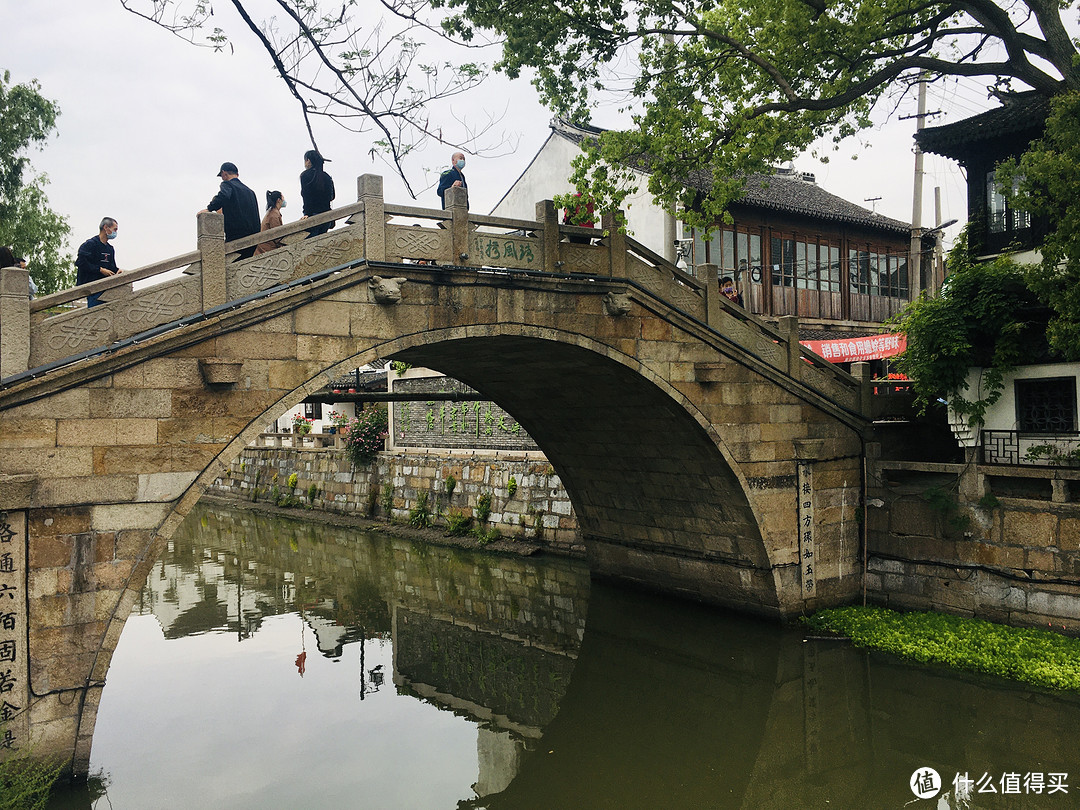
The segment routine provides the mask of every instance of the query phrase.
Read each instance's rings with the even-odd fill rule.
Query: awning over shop
[[[837,363],[843,363],[888,358],[902,353],[906,348],[906,336],[901,334],[884,334],[875,336],[857,337],[840,340],[814,341],[800,341],[802,345],[824,358]]]

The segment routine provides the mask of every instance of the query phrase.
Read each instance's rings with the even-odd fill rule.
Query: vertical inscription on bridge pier
[[[0,760],[11,757],[28,743],[29,700],[27,644],[28,640],[27,624],[26,513],[22,511],[0,511]]]
[[[812,472],[810,462],[800,461],[797,466],[798,508],[797,512],[799,536],[799,555],[802,589],[804,598],[816,597],[816,560]]]

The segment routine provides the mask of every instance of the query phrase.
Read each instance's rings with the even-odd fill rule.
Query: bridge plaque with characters
[[[29,698],[27,644],[26,545],[26,513],[21,511],[0,511],[0,761],[13,756],[28,742]]]
[[[816,568],[814,524],[814,513],[811,463],[804,461],[797,463],[798,508],[797,513],[798,519],[799,541],[798,547],[803,598],[810,598],[816,596]]]

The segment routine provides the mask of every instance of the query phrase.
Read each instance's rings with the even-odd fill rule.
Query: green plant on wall
[[[296,488],[298,481],[298,474],[294,472],[295,473],[290,474],[287,480],[289,490],[293,490]]]
[[[474,513],[477,521],[481,525],[486,524],[490,516],[492,505],[492,498],[491,493],[486,492],[479,495]]]
[[[1061,445],[1057,443],[1046,443],[1042,444],[1029,446],[1025,452],[1025,459],[1033,461],[1044,460],[1054,466],[1074,466],[1080,463],[1080,445],[1074,446]]]
[[[957,498],[950,488],[938,486],[928,488],[923,494],[923,499],[941,516],[946,532],[960,532],[966,530],[970,524],[968,516],[960,512],[960,506]]]
[[[513,498],[517,490],[518,486],[515,476],[510,476],[508,481],[507,488],[507,493],[509,498]]]
[[[417,501],[413,508],[409,510],[408,522],[411,527],[419,529],[427,528],[432,525],[432,520],[431,511],[429,505],[429,495],[426,491],[418,494]]]
[[[447,530],[447,534],[453,536],[464,536],[470,533],[472,525],[473,517],[460,510],[452,510],[446,515]]]
[[[447,498],[451,498],[457,486],[457,480],[453,474],[449,474],[444,481],[444,488]]]
[[[44,810],[47,804],[52,786],[58,779],[64,763],[38,759],[33,755],[33,751],[29,749],[23,752],[24,756],[10,758],[0,762],[0,810]],[[0,723],[0,740],[6,736],[6,729]]]
[[[382,509],[384,517],[388,520],[392,519],[394,502],[394,489],[392,481],[385,481],[381,490],[380,505]]]

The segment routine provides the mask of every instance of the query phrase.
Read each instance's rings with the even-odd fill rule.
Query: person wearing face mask
[[[465,155],[461,152],[455,152],[452,157],[451,168],[443,172],[440,177],[437,193],[442,202],[442,208],[446,209],[445,191],[450,188],[467,188],[467,183],[463,171],[465,164]]]
[[[305,169],[300,176],[300,185],[304,218],[330,211],[332,202],[335,198],[335,190],[332,177],[323,170],[324,163],[328,161],[316,149],[305,151],[304,160]],[[323,234],[333,227],[334,222],[329,222],[314,227],[308,230],[308,238]]]
[[[267,210],[261,222],[261,233],[273,228],[280,227],[283,223],[281,211],[287,204],[280,190],[266,191]],[[254,254],[258,255],[285,246],[281,239],[276,239],[261,243],[256,248]]]
[[[105,217],[100,222],[98,235],[87,240],[79,247],[76,260],[77,278],[77,285],[82,285],[120,273],[115,260],[115,250],[110,242],[116,238],[118,231],[118,222],[113,218]],[[87,296],[87,306],[92,307],[103,303],[100,299],[101,293],[94,293]]]

